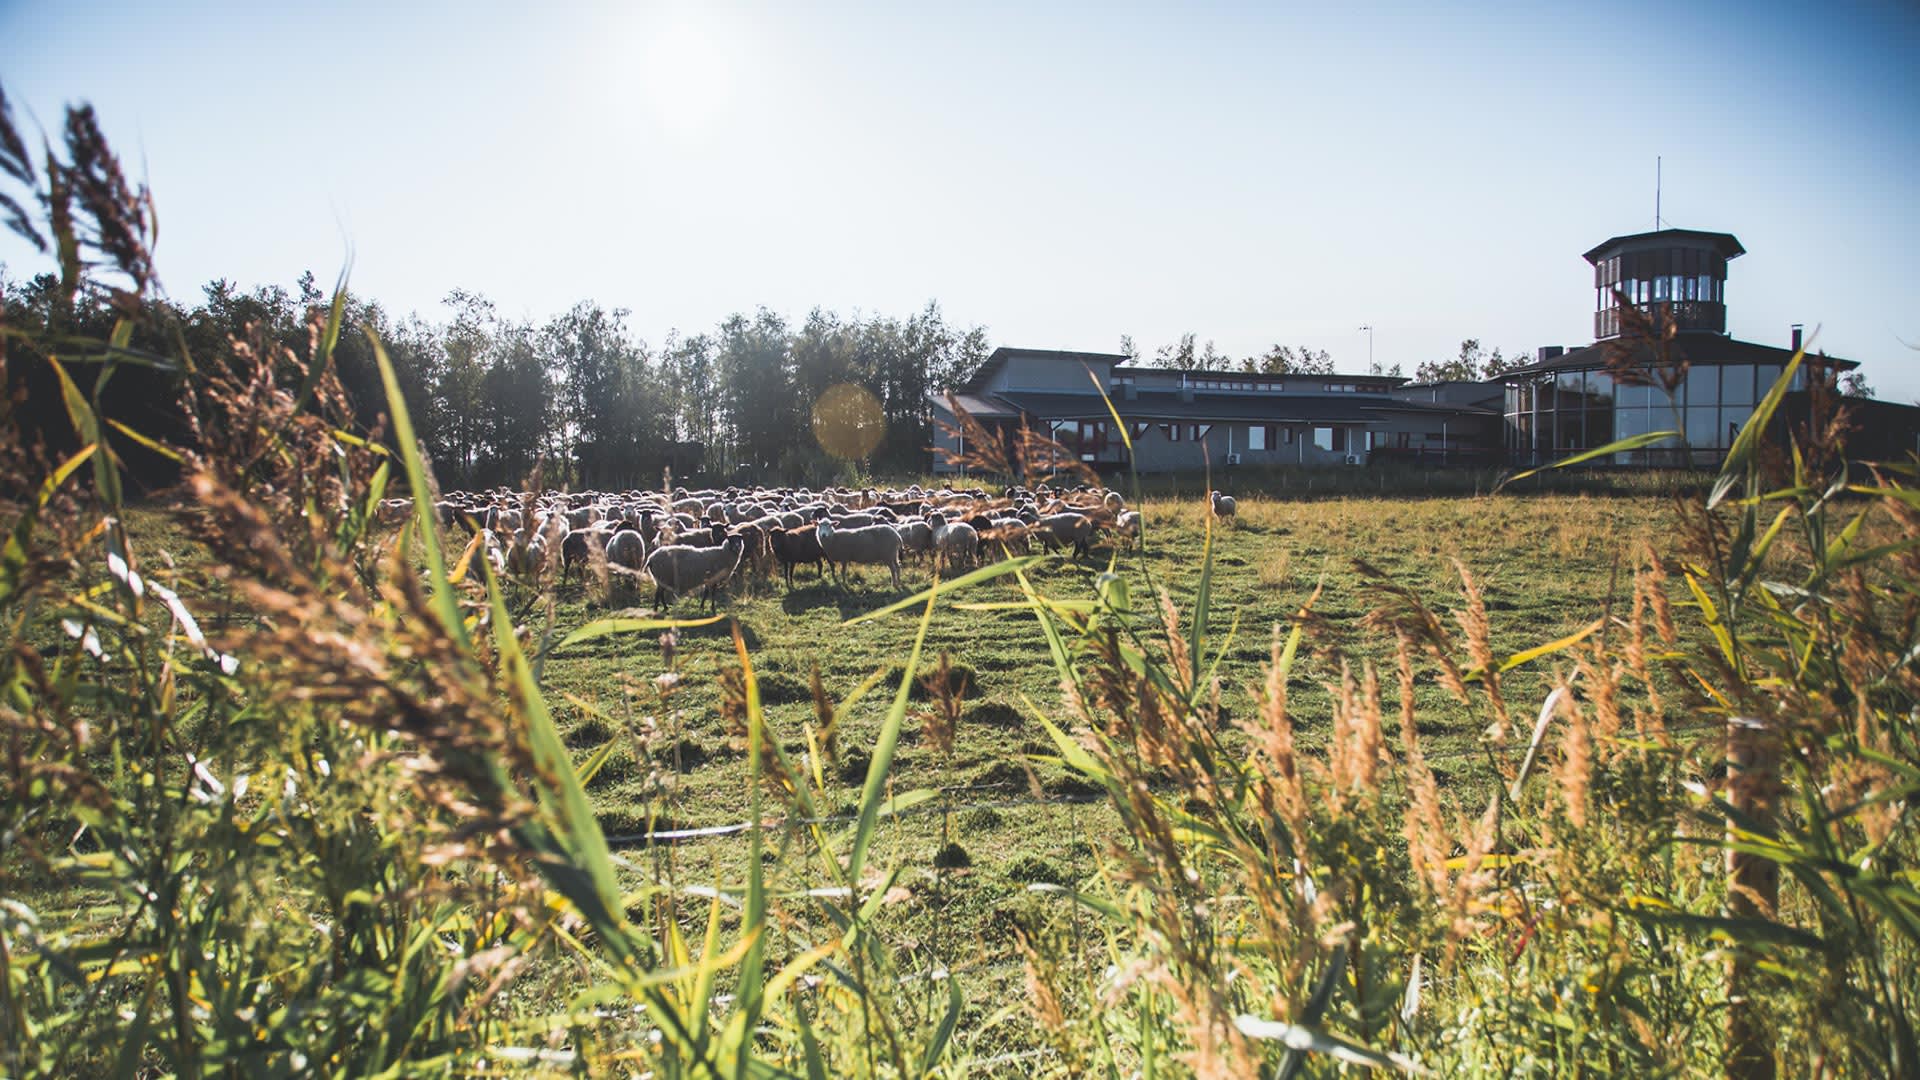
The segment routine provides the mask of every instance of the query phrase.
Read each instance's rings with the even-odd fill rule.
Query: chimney
[[[1791,351],[1798,352],[1802,349],[1803,329],[1803,324],[1791,324]]]
[[[1537,349],[1536,356],[1536,363],[1542,363],[1560,357],[1565,353],[1565,348],[1561,346],[1542,346]]]

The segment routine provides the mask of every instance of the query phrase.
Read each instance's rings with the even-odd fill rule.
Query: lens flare
[[[830,387],[819,396],[812,410],[812,426],[817,442],[830,454],[843,459],[858,460],[868,457],[883,439],[886,425],[880,404],[873,394],[858,385],[842,383]]]

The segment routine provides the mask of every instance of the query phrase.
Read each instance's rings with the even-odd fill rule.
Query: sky
[[[1342,370],[1401,366],[1452,356],[1466,337],[1510,351],[1591,341],[1592,272],[1580,254],[1608,237],[1654,228],[1658,157],[1662,224],[1735,233],[1749,252],[1729,267],[1729,332],[1782,347],[1799,321],[1828,353],[1858,360],[1883,399],[1920,400],[1920,7],[1910,4],[1187,4],[382,4],[0,3],[0,81],[25,129],[57,131],[66,104],[92,101],[110,138],[151,184],[159,212],[158,273],[171,296],[191,302],[210,279],[290,286],[308,268],[328,284],[349,264],[354,292],[435,319],[454,288],[484,293],[507,315],[543,319],[585,299],[631,310],[630,326],[651,343],[763,305],[798,321],[811,309],[905,316],[936,300],[951,323],[986,326],[995,345],[1105,351],[1129,334],[1145,354],[1189,331],[1236,358],[1282,343],[1328,350]],[[46,264],[9,235],[0,259],[15,280]]]

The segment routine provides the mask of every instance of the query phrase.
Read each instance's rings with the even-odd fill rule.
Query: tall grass
[[[1366,563],[1370,632],[1396,644],[1391,665],[1336,664],[1326,734],[1308,751],[1289,694],[1303,648],[1336,652],[1315,594],[1279,627],[1248,629],[1213,607],[1211,529],[1190,606],[1104,573],[1082,598],[1044,595],[1026,558],[997,563],[860,618],[916,620],[868,681],[836,703],[821,688],[802,731],[777,731],[739,629],[718,706],[747,763],[745,862],[712,880],[687,881],[671,858],[616,855],[583,794],[596,772],[671,730],[683,622],[620,616],[559,634],[475,552],[446,542],[430,509],[433,478],[383,356],[391,429],[355,433],[330,362],[342,306],[316,309],[305,353],[243,337],[221,356],[134,356],[124,347],[149,276],[145,195],[96,181],[47,224],[81,304],[96,262],[126,279],[114,340],[84,343],[47,328],[5,327],[0,362],[54,370],[78,450],[51,454],[0,423],[0,465],[16,478],[0,558],[0,742],[0,1070],[9,1075],[435,1075],[516,1071],[681,1076],[1294,1075],[1349,1066],[1447,1074],[1702,1073],[1913,1074],[1920,951],[1912,809],[1920,797],[1920,502],[1912,463],[1849,474],[1838,419],[1804,431],[1785,456],[1760,443],[1772,395],[1709,489],[1679,495],[1684,531],[1650,541],[1573,635],[1501,653],[1473,569],[1462,564],[1451,611]],[[1060,697],[1024,703],[1062,764],[1107,799],[1117,831],[1089,880],[1036,886],[1013,926],[1026,1000],[984,1001],[889,917],[918,888],[883,837],[896,814],[944,805],[938,792],[896,790],[892,769],[917,677],[931,679],[922,737],[939,746],[962,711],[946,665],[923,664],[928,629],[955,595],[996,576],[1017,584]],[[634,662],[660,669],[578,754],[559,739],[541,672],[554,652],[609,636],[640,643]],[[173,515],[214,557],[173,566],[156,539],[130,530],[113,449],[123,438],[180,457],[187,480]],[[1486,803],[1460,804],[1426,750],[1419,696],[1430,685],[1469,705],[1486,727],[1476,749],[1503,780]],[[126,362],[174,367],[196,443],[167,448],[99,412],[100,390]],[[828,805],[841,727],[899,659],[853,806]],[[1220,663],[1244,633],[1272,639],[1253,714],[1221,709]],[[119,174],[108,149],[82,124],[70,152],[98,179]],[[415,496],[415,517],[395,532],[371,527],[390,486]],[[1271,529],[1293,512],[1255,498],[1240,513]],[[1549,673],[1544,701],[1515,695],[1520,668]],[[1574,551],[1593,539],[1561,530],[1549,545]]]

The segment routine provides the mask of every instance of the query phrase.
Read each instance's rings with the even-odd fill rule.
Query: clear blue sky
[[[160,274],[173,295],[191,300],[208,278],[289,284],[308,267],[330,282],[351,249],[355,291],[431,316],[455,286],[488,293],[507,314],[545,317],[584,297],[633,310],[633,326],[651,342],[761,304],[798,318],[810,307],[903,315],[936,298],[953,321],[987,325],[996,344],[1110,350],[1128,333],[1147,351],[1190,330],[1237,357],[1279,342],[1329,349],[1345,370],[1365,367],[1368,323],[1383,366],[1451,355],[1465,336],[1508,349],[1591,340],[1592,273],[1579,254],[1603,238],[1653,226],[1655,155],[1665,156],[1664,219],[1678,226],[1735,232],[1750,252],[1730,268],[1730,330],[1739,338],[1784,345],[1792,321],[1817,325],[1827,351],[1860,360],[1884,398],[1920,399],[1920,216],[1920,12],[1910,4],[1599,3],[1473,7],[1003,5],[346,5],[17,3],[0,0],[0,76],[24,121],[55,127],[64,102],[92,100],[121,149],[145,167],[161,211]],[[38,266],[9,238],[0,253],[14,277]]]

